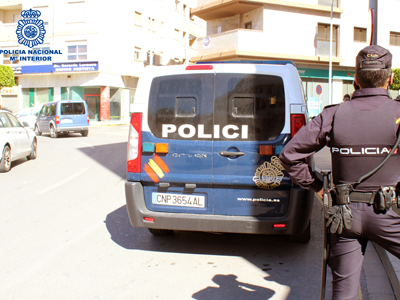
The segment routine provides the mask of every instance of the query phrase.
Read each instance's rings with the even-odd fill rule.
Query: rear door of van
[[[176,67],[159,68],[160,72],[167,72],[152,79],[147,110],[143,115],[145,125],[142,132],[141,181],[144,186],[144,193],[146,205],[149,210],[163,212],[206,214],[213,214],[213,170],[213,144],[214,70],[191,72],[182,73],[182,66]]]
[[[60,128],[64,127],[79,126],[83,126],[87,125],[87,111],[85,103],[81,101],[77,102],[71,101],[66,102],[60,102],[60,112],[59,116],[60,120]]]
[[[227,215],[265,217],[283,217],[287,211],[289,198],[289,182],[284,180],[283,169],[278,158],[280,150],[288,139],[288,135],[282,134],[285,124],[285,111],[286,110],[283,74],[279,72],[282,66],[265,66],[243,65],[239,68],[231,65],[222,65],[217,67],[215,82],[214,126],[218,128],[219,132],[214,141],[213,158],[214,207],[214,213],[218,215]]]

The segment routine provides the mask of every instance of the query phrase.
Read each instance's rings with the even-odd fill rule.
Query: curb
[[[381,261],[383,265],[390,282],[392,286],[396,299],[400,299],[400,286],[399,279],[398,275],[400,275],[399,272],[396,272],[393,263],[395,263],[392,258],[397,259],[396,257],[391,257],[392,255],[385,250],[380,246],[373,242],[372,242]],[[396,263],[399,264],[399,262]]]

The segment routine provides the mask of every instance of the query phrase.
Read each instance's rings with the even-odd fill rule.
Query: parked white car
[[[29,124],[29,128],[34,129],[37,118],[38,115],[42,106],[42,105],[34,107],[26,108],[25,108],[14,113],[14,117],[15,115],[21,123],[25,122]]]
[[[37,140],[35,132],[29,128],[27,123],[24,123],[25,128],[15,116],[7,111],[0,110],[0,160],[0,172],[8,172],[11,168],[11,162],[25,157],[29,160],[37,158]]]

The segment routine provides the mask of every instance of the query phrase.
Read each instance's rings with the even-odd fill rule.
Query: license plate
[[[179,206],[183,207],[204,208],[205,206],[205,196],[191,195],[173,194],[167,193],[169,194],[163,193],[152,193],[152,203],[156,205],[157,205]]]
[[[70,119],[62,119],[61,118],[60,123],[64,123],[62,124],[67,123],[72,123],[74,122]]]

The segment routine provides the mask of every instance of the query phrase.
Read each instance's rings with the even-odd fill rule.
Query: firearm
[[[325,299],[326,280],[327,268],[327,261],[329,252],[328,235],[328,229],[326,226],[326,219],[325,221],[326,212],[332,205],[332,199],[330,193],[330,189],[332,188],[331,177],[331,171],[327,170],[320,171],[323,176],[323,192],[324,190],[323,199],[323,242],[322,263],[321,286],[321,295],[320,299],[323,300]]]

